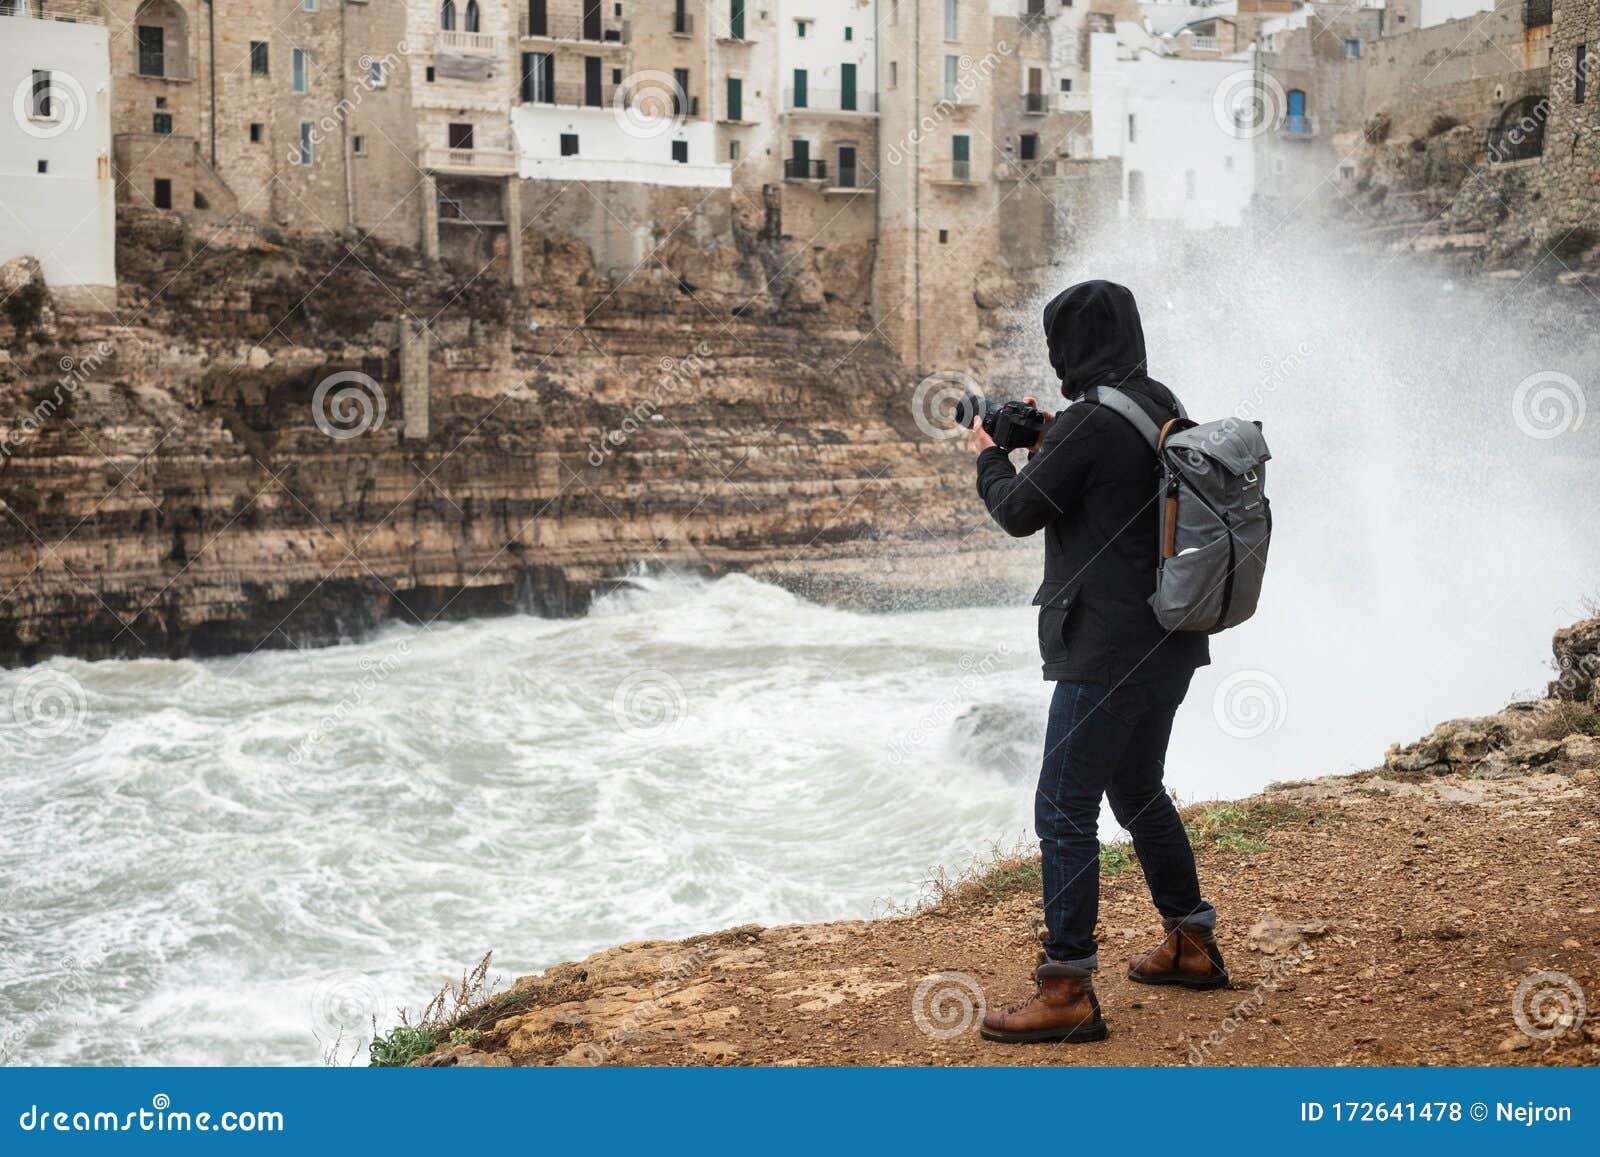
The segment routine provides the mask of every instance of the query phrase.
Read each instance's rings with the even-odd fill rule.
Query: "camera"
[[[957,401],[953,417],[960,426],[970,429],[978,420],[998,447],[1007,452],[1021,448],[1031,448],[1036,444],[1047,426],[1046,416],[1039,410],[1015,400],[995,404],[977,394],[967,394]]]

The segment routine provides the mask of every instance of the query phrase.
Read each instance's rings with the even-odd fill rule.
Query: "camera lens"
[[[957,424],[968,429],[972,428],[975,422],[980,419],[984,411],[984,400],[976,394],[966,394],[956,401],[954,413],[954,419]]]

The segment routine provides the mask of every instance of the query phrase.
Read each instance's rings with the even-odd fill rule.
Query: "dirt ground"
[[[731,930],[684,941],[629,944],[518,982],[421,1064],[1035,1065],[1040,1064],[1600,1064],[1600,1013],[1579,1014],[1600,996],[1600,776],[1593,768],[1562,767],[1489,778],[1362,775],[1274,789],[1226,809],[1244,828],[1199,841],[1202,879],[1221,916],[1218,938],[1234,979],[1232,990],[1194,992],[1137,985],[1124,978],[1125,961],[1161,936],[1136,863],[1103,878],[1098,993],[1112,1035],[1095,1044],[1007,1046],[982,1041],[975,1029],[982,1010],[1028,996],[1039,912],[1034,865],[1015,862],[958,884],[919,913],[870,921]],[[1533,1034],[1518,1028],[1517,1006]]]

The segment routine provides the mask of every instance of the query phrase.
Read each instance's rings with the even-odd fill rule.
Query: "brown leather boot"
[[[1156,949],[1131,960],[1127,975],[1130,980],[1151,985],[1174,985],[1201,990],[1227,987],[1230,982],[1221,953],[1209,929],[1178,926],[1170,929]]]
[[[1078,1043],[1105,1039],[1108,1033],[1089,975],[1083,969],[1046,962],[1034,969],[1036,992],[1032,998],[1001,1011],[986,1013],[980,1030],[982,1038],[1003,1043],[1058,1042]]]

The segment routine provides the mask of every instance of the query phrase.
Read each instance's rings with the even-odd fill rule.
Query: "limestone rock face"
[[[0,503],[0,590],[9,591],[0,623],[0,663],[30,662],[61,651],[87,657],[201,654],[339,640],[395,618],[408,622],[509,612],[575,613],[612,578],[641,563],[714,574],[740,569],[816,596],[883,604],[1023,589],[1037,561],[988,526],[972,493],[970,458],[961,440],[929,438],[913,419],[914,377],[873,334],[822,310],[823,284],[810,261],[785,300],[708,318],[704,292],[685,293],[680,273],[731,299],[745,282],[729,250],[615,282],[595,269],[586,248],[553,236],[530,241],[527,291],[451,272],[371,241],[284,238],[242,227],[201,247],[169,217],[128,211],[118,232],[127,324],[62,312],[51,324],[0,317]],[[405,439],[403,384],[419,373],[400,364],[400,324],[425,329],[429,436]],[[34,285],[37,269],[11,262],[2,276]]]
[[[1572,625],[1557,632],[1553,643],[1559,674],[1549,687],[1548,694],[1555,698],[1600,707],[1600,615]]]

